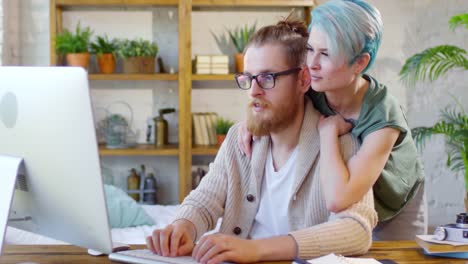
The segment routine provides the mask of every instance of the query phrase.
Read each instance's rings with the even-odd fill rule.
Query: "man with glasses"
[[[174,222],[165,228],[156,230],[147,239],[148,248],[156,254],[167,256],[178,256],[190,254],[200,263],[241,262],[252,262],[315,257],[333,252],[345,255],[365,254],[371,244],[371,233],[377,221],[371,190],[366,194],[363,199],[346,210],[333,214],[329,212],[321,189],[318,169],[320,140],[316,125],[320,116],[304,93],[309,89],[310,77],[304,62],[308,32],[303,23],[287,19],[275,25],[264,27],[254,34],[245,50],[244,72],[235,76],[238,87],[246,91],[251,100],[247,107],[247,124],[251,132],[259,138],[252,145],[253,150],[251,159],[242,154],[237,143],[237,125],[230,130],[207,174],[196,190],[192,191],[180,206]],[[357,145],[350,135],[344,135],[340,141],[344,159],[348,159],[357,149]],[[219,218],[223,218],[219,233],[203,236],[205,232],[214,228]]]

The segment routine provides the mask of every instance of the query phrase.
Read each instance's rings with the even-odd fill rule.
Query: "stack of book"
[[[229,57],[226,55],[196,55],[193,65],[193,70],[194,74],[229,74]]]
[[[425,254],[427,255],[443,257],[458,258],[468,259],[468,243],[455,242],[443,240],[443,241],[436,240],[433,235],[417,235],[415,240],[418,245],[423,249]]]
[[[210,112],[212,113],[197,113],[192,113],[193,135],[193,143],[196,145],[217,145],[216,131],[215,124],[218,117],[217,113]]]

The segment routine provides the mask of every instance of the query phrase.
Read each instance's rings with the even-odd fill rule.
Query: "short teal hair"
[[[383,25],[380,12],[373,6],[361,0],[332,0],[313,9],[312,14],[312,21],[309,27],[310,31],[314,26],[328,36],[329,50],[329,54],[332,59],[344,58],[351,66],[361,54],[367,53],[371,56],[368,66],[361,72],[364,73],[370,68],[374,61],[378,50],[380,46],[383,28]]]

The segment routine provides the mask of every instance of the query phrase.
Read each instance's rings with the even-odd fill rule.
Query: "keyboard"
[[[176,264],[197,264],[198,262],[190,256],[170,257],[165,257],[157,255],[153,253],[147,249],[140,249],[134,250],[121,251],[114,253],[109,254],[109,259],[115,261],[127,263],[144,264],[159,264],[163,263]]]

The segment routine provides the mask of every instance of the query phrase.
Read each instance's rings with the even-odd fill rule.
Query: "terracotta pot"
[[[153,56],[144,56],[146,57],[140,56],[142,57],[129,57],[125,59],[124,58],[123,67],[123,72],[126,73],[145,73],[149,74],[154,73],[155,65],[155,57]]]
[[[89,65],[90,55],[89,53],[68,53],[70,54],[66,54],[66,59],[68,67],[69,66],[77,66],[82,67],[86,70],[87,70]]]
[[[236,53],[234,56],[235,60],[236,72],[238,73],[243,72],[244,66],[244,57],[243,53]]]
[[[106,54],[97,55],[97,59],[99,67],[100,73],[106,74],[110,74],[114,73],[116,64],[115,59],[113,54],[109,53],[104,53]]]
[[[226,137],[226,136],[225,134],[221,135],[218,134],[217,137],[217,145],[220,146],[221,146]]]

